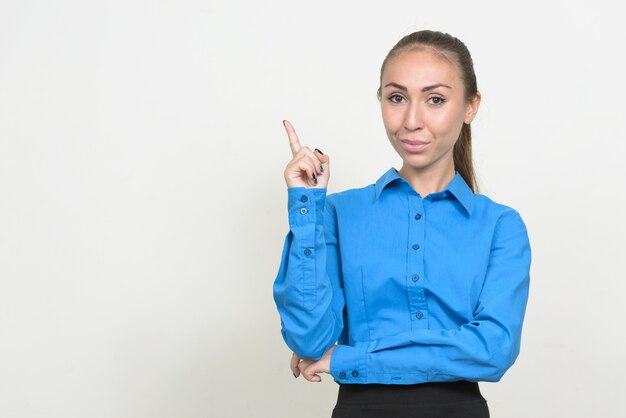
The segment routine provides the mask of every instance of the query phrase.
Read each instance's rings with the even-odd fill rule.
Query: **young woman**
[[[470,125],[478,110],[481,99],[469,51],[461,41],[447,33],[425,30],[407,35],[392,48],[382,64],[378,96],[388,140],[402,159],[402,169],[389,168],[374,184],[326,195],[331,163],[328,155],[301,145],[292,124],[284,122],[293,156],[283,173],[288,187],[288,212],[290,229],[285,239],[279,271],[272,288],[281,321],[281,335],[292,352],[291,366],[296,378],[300,373],[310,382],[321,382],[320,373],[329,373],[340,386],[332,417],[489,417],[487,404],[479,389],[477,381],[499,381],[518,356],[529,287],[531,251],[526,227],[518,211],[477,192],[472,161]]]

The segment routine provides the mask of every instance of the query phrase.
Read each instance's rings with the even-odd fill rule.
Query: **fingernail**
[[[321,173],[322,172],[323,174],[324,170],[324,169],[322,165],[320,163],[319,168]]]
[[[294,376],[294,378],[297,378],[297,376],[293,371],[292,373]]]
[[[313,177],[315,185],[319,184],[318,183],[317,177],[316,177],[315,173],[313,173]]]
[[[319,152],[320,154],[324,155],[321,150],[320,150],[316,148],[315,147],[315,151]]]
[[[284,126],[286,127],[285,122],[285,120],[282,121]]]

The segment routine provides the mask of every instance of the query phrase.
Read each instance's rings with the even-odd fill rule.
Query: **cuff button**
[[[302,202],[306,202],[308,201],[308,197],[306,195],[302,195],[300,198],[301,203]]]
[[[346,373],[343,371],[339,373],[339,378],[344,379],[346,378]]]
[[[358,377],[359,373],[357,370],[353,370],[355,371],[352,371],[352,376],[354,377]]]

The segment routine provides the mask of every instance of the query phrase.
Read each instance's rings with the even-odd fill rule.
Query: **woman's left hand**
[[[330,374],[330,361],[332,353],[336,346],[334,344],[319,360],[301,359],[294,353],[292,355],[290,366],[294,375],[297,378],[301,373],[305,379],[311,382],[321,382],[321,377],[316,373],[326,373]]]

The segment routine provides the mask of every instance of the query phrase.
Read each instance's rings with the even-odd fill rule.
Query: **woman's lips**
[[[402,145],[404,149],[410,152],[417,152],[422,150],[427,147],[430,143],[420,142],[422,141],[415,141],[401,140]]]

